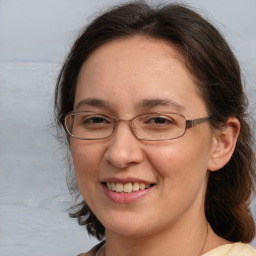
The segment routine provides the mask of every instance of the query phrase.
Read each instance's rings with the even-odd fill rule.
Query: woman
[[[215,28],[199,15],[186,7],[178,5],[170,5],[154,8],[142,2],[126,4],[115,8],[95,19],[81,34],[76,41],[59,75],[57,83],[55,104],[58,124],[67,131],[67,142],[72,154],[77,186],[71,185],[71,190],[82,196],[81,202],[72,209],[71,217],[78,218],[79,224],[87,227],[88,233],[104,241],[85,255],[109,256],[122,255],[196,256],[201,255],[256,255],[256,251],[248,244],[255,236],[255,225],[248,207],[254,190],[255,170],[255,160],[252,149],[252,133],[247,121],[246,108],[246,97],[243,91],[238,63],[226,42]]]

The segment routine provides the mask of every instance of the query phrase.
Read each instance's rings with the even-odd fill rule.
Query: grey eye
[[[158,125],[157,124],[161,125],[162,123],[162,125],[165,124],[169,125],[171,124],[175,124],[175,121],[167,117],[159,116],[154,116],[149,118],[144,122],[150,124],[154,124]]]
[[[110,121],[103,117],[97,116],[92,116],[85,118],[83,121],[83,123],[97,124],[104,123],[110,123]]]

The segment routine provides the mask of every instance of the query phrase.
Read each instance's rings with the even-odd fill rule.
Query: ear
[[[208,163],[208,170],[211,171],[215,171],[220,169],[226,165],[229,161],[230,160],[235,149],[237,140],[240,130],[240,123],[238,119],[236,118],[229,118],[224,128],[215,132],[214,136],[213,134],[212,153]]]

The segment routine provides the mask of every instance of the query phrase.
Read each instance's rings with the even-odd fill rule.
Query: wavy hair
[[[77,78],[82,65],[91,53],[108,42],[120,38],[127,38],[139,35],[162,40],[174,45],[183,57],[187,68],[194,78],[208,109],[212,117],[211,124],[215,129],[222,129],[229,117],[236,117],[240,122],[241,128],[236,147],[231,159],[221,170],[214,172],[210,172],[205,201],[205,216],[216,234],[230,241],[250,242],[255,234],[255,224],[250,212],[249,206],[254,192],[255,178],[255,156],[253,152],[253,136],[247,113],[248,102],[242,85],[240,68],[238,62],[224,38],[214,26],[196,12],[183,5],[171,4],[153,7],[141,1],[128,3],[115,7],[99,16],[84,28],[76,40],[58,76],[55,95],[55,108],[56,120],[60,130],[63,126],[64,118],[67,113],[73,110]],[[87,227],[88,233],[100,239],[104,237],[105,229],[82,198],[80,203],[71,208],[70,216],[78,219],[79,224]],[[79,194],[78,188],[70,182],[70,190]],[[69,139],[67,135],[67,143]]]

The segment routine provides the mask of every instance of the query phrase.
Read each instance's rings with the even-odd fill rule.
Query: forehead
[[[114,62],[117,64],[121,62],[126,64],[135,62],[138,64],[138,60],[141,60],[141,64],[148,64],[152,65],[154,62],[156,66],[160,64],[164,64],[171,61],[184,65],[184,58],[183,56],[176,46],[163,40],[142,36],[132,36],[134,37],[122,38],[116,39],[109,42],[100,47],[93,52],[91,54],[84,63],[82,67],[81,71],[87,68],[92,65],[96,65]],[[143,66],[144,70],[147,66]],[[185,64],[184,67],[185,70]]]
[[[184,63],[183,58],[176,48],[163,41],[144,37],[139,36],[131,38],[119,39],[110,42],[102,46],[91,54],[91,55],[83,64],[79,74],[75,102],[87,97],[104,99],[115,105],[129,103],[135,105],[141,101],[151,99],[155,97],[174,101],[181,105],[188,101],[191,96],[199,98],[198,90]]]

